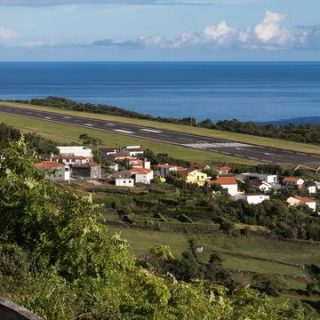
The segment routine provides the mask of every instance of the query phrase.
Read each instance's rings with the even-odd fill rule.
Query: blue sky
[[[75,60],[106,61],[121,60],[214,60],[320,60],[320,0],[135,0],[0,0],[0,60],[6,61],[13,60]]]

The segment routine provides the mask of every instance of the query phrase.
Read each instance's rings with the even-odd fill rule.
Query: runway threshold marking
[[[142,131],[154,133],[162,133],[162,131],[150,129],[139,129]]]
[[[113,130],[118,132],[130,134],[134,133],[134,132],[126,130],[119,129],[115,129]]]

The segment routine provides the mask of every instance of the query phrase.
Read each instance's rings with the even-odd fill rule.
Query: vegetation
[[[296,125],[292,124],[277,126],[271,124],[259,125],[253,122],[241,122],[235,119],[229,120],[219,121],[215,123],[208,119],[198,122],[195,118],[189,117],[181,119],[171,118],[157,117],[107,105],[96,105],[88,103],[79,103],[67,99],[56,97],[50,97],[43,99],[33,99],[29,101],[16,101],[36,105],[62,108],[62,109],[96,113],[103,114],[158,121],[179,124],[211,129],[215,129],[247,134],[257,136],[261,136],[298,142],[316,144],[320,145],[320,125],[308,124]]]
[[[104,225],[97,222],[100,215],[97,206],[93,205],[91,198],[81,198],[56,186],[37,172],[33,164],[35,159],[22,139],[11,143],[2,152],[0,171],[0,273],[1,293],[30,309],[46,319],[202,319],[246,320],[279,319],[307,319],[307,310],[300,305],[290,306],[286,303],[275,304],[272,299],[254,290],[247,288],[238,289],[233,294],[213,281],[199,280],[191,273],[189,278],[179,282],[173,275],[163,275],[160,269],[155,272],[142,266],[128,251],[128,243],[117,235],[109,237]],[[171,259],[173,255],[167,250],[154,249],[154,255],[160,255],[161,259]]]
[[[52,154],[57,152],[56,146],[56,142],[45,138],[37,134],[33,133],[25,133],[25,140],[29,147],[33,149],[40,155],[44,156]],[[11,141],[20,139],[22,134],[21,131],[13,127],[9,126],[4,123],[0,123],[0,148],[5,146]]]

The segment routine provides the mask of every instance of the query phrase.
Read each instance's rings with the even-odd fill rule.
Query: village
[[[87,146],[57,146],[58,154],[53,154],[46,160],[36,164],[37,169],[55,181],[68,183],[72,181],[85,180],[95,185],[101,185],[108,184],[120,189],[134,188],[139,185],[149,185],[155,183],[167,184],[172,178],[186,184],[200,187],[212,191],[212,198],[222,193],[228,194],[232,201],[242,200],[251,205],[260,204],[276,195],[283,193],[289,194],[285,201],[287,207],[308,208],[312,214],[320,214],[316,197],[320,189],[320,182],[315,178],[311,179],[298,176],[280,176],[274,173],[254,172],[235,172],[232,167],[226,164],[216,165],[208,164],[204,165],[190,164],[188,167],[170,163],[154,163],[146,157],[146,151],[139,145],[132,145],[120,148],[114,147],[100,148],[94,152]]]

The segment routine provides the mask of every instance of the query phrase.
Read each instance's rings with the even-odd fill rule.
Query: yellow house
[[[186,171],[184,174],[184,179],[186,183],[190,183],[197,184],[200,186],[203,186],[206,182],[208,178],[207,174],[200,171],[196,169],[194,169],[190,171]]]

